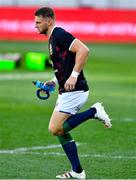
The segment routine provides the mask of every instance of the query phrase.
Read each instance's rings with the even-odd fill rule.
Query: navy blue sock
[[[81,173],[83,169],[82,168],[80,164],[80,163],[78,155],[77,148],[75,143],[72,139],[72,138],[68,132],[67,134],[61,135],[63,136],[58,136],[60,142],[70,162],[72,166],[72,170],[78,173]]]
[[[96,114],[96,109],[94,108],[90,108],[90,109],[80,113],[72,116],[66,120],[63,124],[64,133],[65,132],[67,132],[71,130],[79,125],[85,121],[91,118],[94,118],[95,112]]]

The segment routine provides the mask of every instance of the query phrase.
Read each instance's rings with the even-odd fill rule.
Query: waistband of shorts
[[[63,88],[60,88],[59,90],[59,94],[61,94],[67,92],[80,91],[84,91],[85,92],[89,90],[89,87],[86,80],[83,80],[79,82],[78,83],[75,88],[75,89],[71,91],[67,91]]]
[[[75,89],[71,91],[62,90],[61,93],[59,90],[59,94],[71,92],[75,92],[80,91],[86,92],[90,89],[89,88],[87,89],[82,89],[78,90],[80,89],[77,90]]]

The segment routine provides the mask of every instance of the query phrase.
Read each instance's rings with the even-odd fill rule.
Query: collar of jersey
[[[53,31],[56,27],[56,25],[54,25],[51,31],[50,36],[52,35]]]

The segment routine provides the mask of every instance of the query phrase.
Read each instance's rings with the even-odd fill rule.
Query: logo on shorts
[[[77,112],[80,110],[80,106],[77,106],[75,109],[76,113]]]

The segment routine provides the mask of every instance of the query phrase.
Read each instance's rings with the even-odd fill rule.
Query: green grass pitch
[[[72,137],[79,143],[78,149],[82,165],[86,172],[88,179],[136,179],[136,45],[106,44],[88,44],[90,49],[90,53],[87,64],[85,67],[85,72],[90,88],[90,93],[88,101],[81,110],[82,111],[88,108],[94,103],[98,101],[103,102],[105,108],[112,119],[113,126],[112,129],[107,129],[99,122],[95,120],[90,120],[84,123],[72,131],[71,130]],[[56,174],[69,170],[70,166],[58,142],[57,138],[53,137],[48,131],[48,125],[51,114],[54,107],[57,96],[57,89],[48,100],[44,101],[37,99],[35,92],[36,88],[32,84],[32,80],[38,80],[45,81],[52,77],[52,70],[47,70],[44,72],[30,72],[26,70],[18,69],[12,72],[0,72],[0,179],[54,179]],[[18,51],[24,54],[29,50],[47,52],[47,43],[15,42],[0,42],[0,52],[14,52]]]

